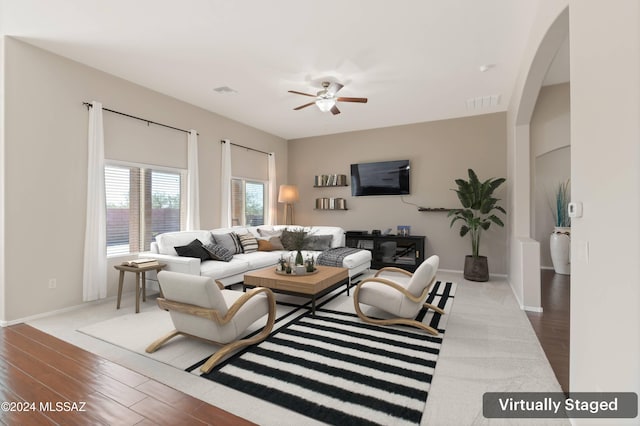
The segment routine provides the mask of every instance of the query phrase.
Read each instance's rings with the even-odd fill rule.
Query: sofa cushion
[[[211,259],[208,251],[204,249],[201,240],[195,239],[188,244],[183,246],[179,246],[173,247],[179,256],[185,257],[189,257],[198,258],[202,261]]]
[[[275,230],[272,228],[258,228],[259,235],[262,237],[268,238],[274,236],[280,237],[282,233],[282,230]]]
[[[331,248],[333,237],[332,235],[308,235],[304,237],[303,250],[323,251]]]
[[[159,254],[174,255],[176,257],[177,253],[174,247],[187,245],[195,239],[199,240],[204,244],[212,243],[211,233],[208,231],[179,231],[175,232],[170,232],[161,234],[155,237]]]
[[[238,257],[240,255],[235,255],[231,261],[226,262],[211,260],[202,262],[201,265],[200,272],[202,276],[207,276],[218,279],[240,274],[250,269],[249,262]]]
[[[232,255],[242,253],[242,246],[239,239],[238,235],[234,232],[230,232],[223,234],[212,234],[212,238],[213,238],[216,244],[221,245],[227,249]]]
[[[256,237],[252,233],[248,232],[249,233],[237,235],[242,247],[244,253],[250,253],[258,251],[258,243]]]
[[[249,265],[250,270],[256,269],[263,268],[270,266],[276,265],[280,259],[282,252],[253,252],[255,253],[244,254],[240,254],[233,257],[244,261],[246,261]]]
[[[346,268],[353,269],[366,263],[371,262],[372,256],[371,251],[367,250],[361,250],[351,254],[347,256],[343,259],[343,264],[342,266]]]
[[[217,260],[227,262],[231,261],[233,258],[233,254],[227,249],[223,246],[215,243],[211,243],[203,246],[203,248],[209,253],[211,260]]]

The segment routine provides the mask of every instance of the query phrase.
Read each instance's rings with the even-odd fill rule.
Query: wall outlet
[[[48,287],[51,289],[55,289],[57,286],[57,280],[55,278],[51,278],[50,280],[49,278]]]

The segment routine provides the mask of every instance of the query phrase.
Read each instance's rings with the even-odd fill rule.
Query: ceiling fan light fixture
[[[336,103],[336,99],[332,98],[321,98],[323,99],[319,99],[315,102],[318,108],[323,112],[327,112],[331,110],[335,105]]]

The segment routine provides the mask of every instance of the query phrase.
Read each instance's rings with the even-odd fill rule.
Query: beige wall
[[[340,226],[347,230],[395,229],[399,225],[410,225],[412,234],[427,236],[427,255],[438,254],[441,258],[441,269],[462,270],[465,255],[471,252],[470,240],[459,238],[458,227],[451,229],[445,212],[419,212],[416,207],[458,207],[459,203],[453,190],[456,178],[467,177],[467,168],[473,168],[481,179],[506,176],[506,152],[505,113],[497,113],[471,117],[353,132],[289,141],[289,183],[299,185],[300,202],[295,205],[295,221],[303,225],[320,224]],[[381,196],[351,197],[351,188],[313,188],[315,175],[336,173],[349,175],[351,163],[411,159],[411,196]],[[504,274],[506,258],[504,228],[493,227],[482,236],[480,254],[489,256],[490,272]],[[315,211],[315,199],[321,197],[346,197],[348,211]],[[497,195],[503,199],[505,189],[503,184]]]
[[[640,55],[640,2],[634,1],[601,2],[570,0],[571,28],[570,48],[571,70],[571,157],[572,200],[583,203],[583,217],[572,220],[571,271],[571,308],[570,391],[640,392],[640,238]],[[611,422],[617,424],[637,424],[638,418]],[[574,424],[594,424],[585,419],[575,419]]]
[[[569,179],[571,171],[570,162],[570,108],[569,83],[541,87],[531,121],[530,129],[531,135],[531,154],[533,178],[532,183],[533,188],[532,193],[534,198],[532,219],[533,223],[533,237],[540,242],[540,255],[542,267],[552,268],[552,264],[549,249],[549,236],[553,232],[554,222],[551,208],[555,205],[554,192],[558,184]]]
[[[82,270],[86,193],[86,146],[88,113],[82,102],[96,100],[102,102],[105,107],[184,129],[195,129],[199,132],[200,212],[202,229],[210,229],[219,226],[220,162],[220,139],[229,139],[237,143],[276,153],[278,180],[286,179],[287,153],[286,141],[282,139],[61,57],[10,38],[5,38],[5,71],[6,84],[5,101],[5,211],[4,259],[6,267],[4,272],[6,308],[3,319],[8,321],[78,305],[82,300]],[[138,157],[146,151],[158,154],[158,145],[151,144],[145,147],[131,147]],[[116,279],[114,268],[109,268],[109,296],[115,295]],[[57,278],[57,289],[48,289],[49,278]],[[104,121],[106,126],[117,117],[109,117]],[[105,128],[105,134],[108,138],[110,129]]]

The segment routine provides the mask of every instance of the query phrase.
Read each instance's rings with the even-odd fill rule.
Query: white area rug
[[[429,310],[424,311],[416,318],[440,330],[440,336],[434,338],[423,331],[408,327],[387,327],[364,324],[354,315],[352,298],[341,288],[320,300],[316,317],[312,317],[306,309],[291,305],[278,304],[278,323],[270,338],[233,356],[205,376],[217,388],[240,392],[247,398],[254,397],[262,406],[266,404],[281,416],[290,410],[328,424],[419,424],[426,402],[445,330],[447,315],[442,316]],[[149,343],[173,329],[169,313],[161,309],[137,314],[126,315],[83,327],[78,331],[193,374],[200,375],[199,365],[218,349],[217,345],[184,337],[174,338],[154,353],[148,355],[145,350]],[[437,282],[427,302],[440,306],[449,313],[453,303],[456,284]],[[304,299],[278,296],[279,300],[291,303],[305,303]],[[370,308],[367,314],[379,317],[382,313]],[[258,323],[250,332],[260,328]]]
[[[191,370],[190,367],[216,352],[220,346],[197,339],[180,336],[175,337],[153,353],[145,352],[146,347],[158,338],[168,333],[174,329],[169,312],[159,309],[156,310],[121,316],[83,327],[77,330],[82,333],[175,367],[182,370]],[[278,326],[287,318],[290,312],[300,309],[286,305],[277,305]],[[246,331],[245,335],[261,328],[261,323],[257,322]],[[304,303],[304,300],[295,300],[289,296],[289,302]],[[199,374],[199,370],[195,369],[193,374]]]

